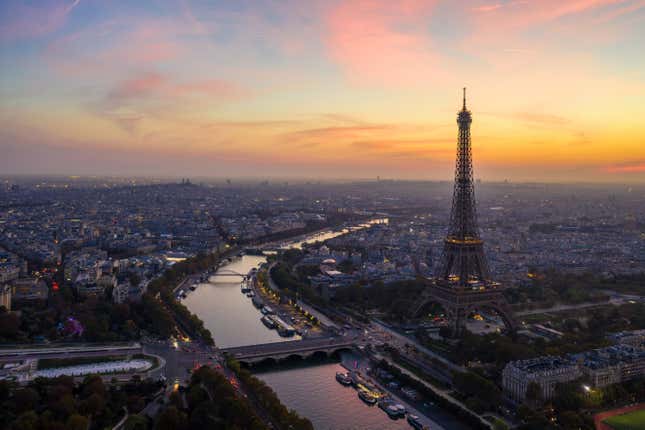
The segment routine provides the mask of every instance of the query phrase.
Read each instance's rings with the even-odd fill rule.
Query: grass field
[[[603,422],[610,426],[615,430],[640,430],[645,429],[645,408],[640,410],[620,415],[616,415],[606,419]]]

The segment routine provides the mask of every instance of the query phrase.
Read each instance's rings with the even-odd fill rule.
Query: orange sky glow
[[[151,0],[147,1],[49,0],[34,2],[6,0],[0,10],[0,173],[146,175],[165,176],[359,178],[450,179],[453,170],[461,87],[468,86],[468,105],[473,114],[472,134],[476,177],[486,180],[630,182],[645,182],[645,0],[430,1],[249,1]]]

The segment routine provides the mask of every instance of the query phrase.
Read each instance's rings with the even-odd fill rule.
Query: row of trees
[[[304,299],[308,302],[315,305],[321,305],[323,301],[321,297],[315,292],[311,286],[295,277],[291,273],[290,264],[283,260],[272,267],[270,274],[272,279],[281,291],[281,293],[288,297],[300,297]]]
[[[553,270],[548,270],[543,273],[538,273],[534,270],[529,270],[536,275],[526,286],[506,290],[505,294],[510,302],[519,308],[548,307],[557,303],[574,304],[585,302],[606,302],[609,298],[606,291],[611,290],[623,293],[633,293],[638,294],[642,292],[642,287],[645,283],[645,273],[619,275],[607,277],[594,272],[578,274],[570,273]]]
[[[203,322],[176,299],[173,292],[174,288],[187,276],[197,273],[203,272],[216,265],[220,260],[220,255],[215,254],[200,254],[195,257],[186,260],[175,264],[170,268],[166,270],[162,276],[152,281],[148,287],[148,293],[157,300],[157,295],[166,308],[166,312],[185,329],[194,335],[199,337],[207,344],[213,345],[214,341],[209,330],[204,327]]]
[[[125,385],[119,386],[114,383],[107,384],[97,375],[86,376],[82,383],[76,383],[72,377],[62,376],[53,379],[39,378],[24,387],[19,387],[11,382],[0,381],[0,428],[15,430],[86,430],[110,428],[119,421],[124,412],[124,407],[131,413],[138,413],[160,388],[161,383],[135,378]]]
[[[380,282],[376,282],[368,288],[360,285],[354,285],[337,289],[336,295],[334,300],[338,303],[351,306],[361,312],[370,309],[378,309],[387,313],[392,320],[403,321],[410,318],[410,309],[414,308],[417,300],[421,293],[427,286],[426,281],[419,279],[418,280],[394,282],[387,284]]]
[[[252,408],[248,400],[239,395],[223,374],[206,366],[204,366],[194,372],[185,394],[185,404],[181,392],[175,392],[171,395],[170,402],[159,414],[154,424],[154,430],[189,430],[193,429],[202,430],[206,429],[219,430],[239,429],[258,430],[267,430],[266,426]]]
[[[7,312],[5,308],[0,308],[0,342],[8,342],[15,343],[36,341],[40,339],[58,340],[115,341],[126,341],[140,338],[142,331],[167,339],[174,332],[175,320],[186,330],[202,339],[207,343],[213,344],[213,339],[209,331],[203,326],[203,322],[173,297],[173,288],[188,275],[201,272],[218,263],[219,257],[215,254],[202,254],[174,265],[165,271],[162,276],[150,282],[147,292],[139,303],[127,303],[117,304],[112,302],[112,288],[107,288],[101,296],[81,297],[74,293],[71,287],[62,283],[59,291],[51,291],[47,302],[23,303],[20,314]],[[70,337],[64,326],[66,319],[71,316],[80,321],[84,329],[81,337]]]
[[[233,359],[229,359],[227,363],[229,368],[234,371],[243,384],[245,388],[249,390],[251,395],[281,428],[297,430],[313,430],[313,425],[308,419],[301,417],[294,411],[287,408],[280,400],[276,393],[265,383],[253,375],[246,368],[241,368],[238,362]]]
[[[53,341],[71,341],[75,340],[98,341],[125,341],[139,338],[142,330],[164,337],[172,334],[173,324],[172,316],[159,301],[149,294],[144,295],[141,302],[116,304],[112,302],[110,291],[106,291],[105,295],[88,297],[81,300],[71,299],[64,294],[52,293],[45,307],[35,303],[22,306],[19,313],[9,313],[4,308],[0,309],[0,342],[13,343],[30,342],[45,339]],[[82,336],[71,336],[64,324],[69,316],[79,320],[84,329]]]

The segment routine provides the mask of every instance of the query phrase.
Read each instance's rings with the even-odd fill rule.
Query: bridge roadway
[[[356,343],[355,339],[346,336],[344,337],[331,337],[317,338],[294,341],[288,341],[269,343],[237,347],[225,348],[220,348],[220,352],[230,355],[240,361],[253,362],[271,358],[275,359],[279,359],[294,355],[302,356],[304,358],[318,352],[323,352],[329,354],[342,349],[352,348]]]

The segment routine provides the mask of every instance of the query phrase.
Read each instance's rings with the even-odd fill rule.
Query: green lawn
[[[645,429],[645,408],[637,411],[632,412],[607,418],[604,422],[616,430],[640,430]]]

